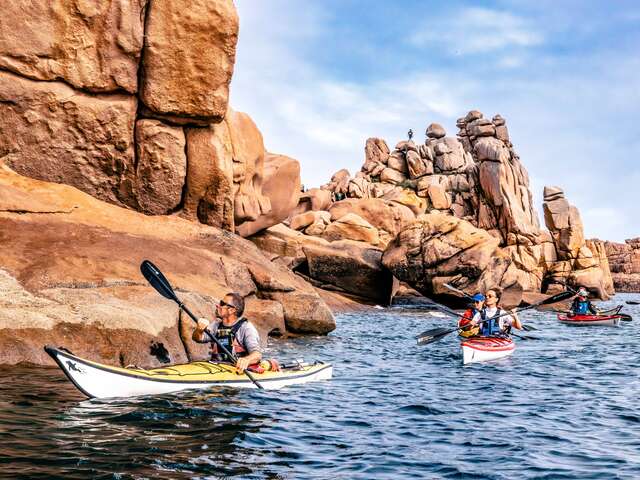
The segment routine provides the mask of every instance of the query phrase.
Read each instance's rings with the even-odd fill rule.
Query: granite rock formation
[[[430,253],[442,247],[445,258],[450,248],[433,240],[423,214],[441,214],[469,222],[465,232],[473,228],[496,239],[494,255],[501,260],[495,265],[487,263],[486,268],[495,269],[491,274],[483,273],[460,264],[459,269],[443,271],[433,268],[433,259],[425,257],[422,271],[428,274],[428,278],[408,280],[403,276],[398,277],[425,295],[442,293],[437,287],[440,277],[455,278],[458,286],[470,289],[486,284],[488,278],[497,283],[493,285],[511,291],[514,303],[518,303],[516,291],[535,293],[547,288],[556,289],[561,284],[585,285],[597,296],[605,299],[614,291],[601,245],[586,244],[577,210],[569,206],[558,187],[545,188],[545,216],[550,232],[540,228],[537,214],[533,206],[527,173],[512,145],[505,119],[498,115],[489,120],[476,110],[457,120],[458,132],[456,138],[448,137],[444,128],[437,123],[427,126],[425,143],[419,145],[410,140],[398,142],[392,150],[383,139],[371,138],[366,141],[364,162],[361,170],[352,178],[347,170],[339,170],[322,189],[330,192],[335,203],[326,209],[331,211],[344,202],[366,202],[386,200],[385,206],[378,207],[374,220],[364,217],[380,231],[380,245],[391,243],[393,265],[415,264],[416,258],[400,260],[401,252],[413,251],[417,244],[429,245]],[[417,219],[398,222],[394,229],[380,227],[380,219],[395,215],[391,202],[402,205],[410,209]],[[420,225],[428,230],[420,235],[414,230]],[[395,271],[402,272],[404,268],[394,267]]]
[[[346,239],[331,241],[295,230],[281,224],[263,231],[250,238],[261,250],[270,254],[272,262],[286,266],[319,288],[335,291],[384,303],[388,302],[392,284],[391,274],[382,266],[383,249],[365,242]]]
[[[233,72],[238,31],[238,17],[233,3],[228,0],[174,0],[170,1],[150,1],[147,8],[140,94],[140,99],[150,113],[177,123],[210,123],[222,120],[227,110],[229,85]]]
[[[2,15],[0,19],[0,69],[34,80],[59,81],[77,89],[93,92],[113,92],[120,91],[132,94],[138,90],[138,68],[143,45],[146,0],[115,0],[107,2],[70,2],[18,0],[3,3]]]
[[[602,242],[585,240],[580,214],[575,206],[570,205],[560,187],[545,187],[543,208],[546,225],[551,235],[556,252],[544,260],[547,273],[546,282],[553,288],[554,283],[561,287],[566,284],[576,287],[584,286],[596,296],[605,299],[614,293],[613,282],[611,278],[610,270]]]
[[[310,284],[281,265],[271,262],[251,243],[234,234],[247,236],[285,220],[296,207],[300,190],[299,164],[295,159],[266,152],[262,134],[248,114],[234,111],[229,105],[228,96],[238,34],[238,17],[232,0],[161,1],[131,0],[60,2],[18,0],[5,6],[0,24],[0,220],[1,224],[0,289],[5,292],[0,323],[1,362],[49,363],[40,346],[56,342],[94,359],[118,364],[157,365],[145,342],[162,342],[173,354],[172,361],[183,361],[203,349],[178,336],[192,327],[179,319],[174,305],[166,304],[142,282],[137,267],[143,256],[150,255],[178,285],[186,301],[203,314],[211,317],[210,300],[230,290],[238,290],[248,299],[248,307],[262,331],[326,333],[335,327],[331,312]]]
[[[247,299],[251,311],[262,312],[254,319],[265,338],[270,331],[325,334],[335,328],[333,316],[312,286],[283,266],[269,261],[255,245],[229,232],[172,216],[150,216],[102,202],[69,186],[37,181],[18,175],[0,164],[0,243],[3,251],[0,277],[0,364],[24,362],[52,364],[41,348],[46,343],[65,346],[81,356],[108,363],[124,365],[157,366],[162,362],[151,353],[152,343],[163,343],[170,353],[172,363],[194,358],[188,352],[196,352],[204,358],[202,348],[192,343],[189,336],[193,328],[187,318],[181,338],[179,310],[174,303],[164,299],[144,280],[138,269],[142,259],[151,258],[171,281],[179,295],[196,314],[212,318],[215,299],[230,291],[237,291]]]
[[[604,250],[610,266],[614,286],[617,291],[626,292],[640,292],[640,237],[625,240],[625,243],[610,242],[608,241],[602,242],[604,245]]]
[[[261,132],[249,116],[228,107],[229,85],[233,71],[238,33],[238,18],[232,0],[153,2],[138,0],[114,0],[100,5],[82,1],[75,6],[57,2],[13,2],[0,23],[0,159],[20,174],[38,179],[71,185],[99,199],[152,215],[175,214],[247,236],[287,218],[299,180],[297,161],[284,156],[270,159],[283,164],[269,167],[286,173],[292,183],[288,187],[288,204],[278,192],[279,211],[272,214],[270,196],[262,194],[266,153]]]

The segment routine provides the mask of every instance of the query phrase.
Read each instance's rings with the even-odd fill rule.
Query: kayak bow
[[[255,384],[245,376],[237,374],[235,367],[227,363],[202,361],[151,369],[125,368],[110,366],[80,358],[66,351],[46,345],[45,351],[51,356],[73,384],[83,393],[91,398],[126,397],[169,393],[184,390],[228,386],[238,388],[256,388]],[[252,373],[266,389],[278,389],[285,386],[332,379],[332,365],[321,362],[284,367],[279,371],[268,371],[261,374]]]

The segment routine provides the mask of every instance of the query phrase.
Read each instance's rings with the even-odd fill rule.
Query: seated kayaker
[[[466,310],[458,323],[460,330],[459,335],[463,337],[470,337],[478,335],[479,331],[479,327],[471,324],[475,314],[484,309],[485,296],[480,293],[476,293],[472,298],[473,303],[472,303],[471,307]]]
[[[512,310],[510,314],[498,306],[499,298],[499,294],[497,290],[490,289],[486,292],[485,304],[484,308],[475,314],[472,320],[472,324],[480,326],[480,336],[492,336],[501,335],[508,332],[512,326],[517,329],[522,329],[522,325],[515,310]]]
[[[216,314],[219,319],[210,323],[206,318],[200,318],[192,336],[193,340],[199,343],[211,343],[212,352],[211,359],[215,361],[232,361],[225,357],[224,353],[220,352],[216,344],[205,334],[205,330],[218,339],[223,346],[237,357],[235,365],[239,371],[243,371],[251,365],[258,364],[262,358],[262,351],[258,332],[254,325],[242,316],[244,309],[244,299],[239,293],[228,293],[216,307]]]
[[[569,316],[594,314],[596,316],[597,311],[588,298],[588,292],[585,287],[580,287],[577,293],[577,295],[574,299],[570,308]]]

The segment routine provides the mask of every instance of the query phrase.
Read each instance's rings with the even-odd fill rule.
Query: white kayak
[[[461,341],[461,345],[463,357],[463,364],[482,362],[499,359],[511,355],[515,350],[515,344],[510,338],[500,337],[471,337]]]
[[[235,368],[228,363],[203,361],[186,364],[169,366],[152,369],[126,368],[110,366],[80,358],[62,349],[46,346],[45,350],[56,362],[73,384],[88,397],[103,398],[162,394],[191,389],[202,389],[216,387],[257,388],[253,382],[245,375],[237,373]],[[253,377],[266,389],[278,389],[286,386],[331,379],[332,375],[332,365],[322,362],[316,362],[312,364],[298,363],[291,366],[283,366],[280,371],[267,371],[263,373],[252,373]]]

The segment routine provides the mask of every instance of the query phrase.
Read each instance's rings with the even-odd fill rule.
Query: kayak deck
[[[231,386],[237,388],[257,388],[253,382],[245,375],[237,373],[235,367],[227,363],[202,361],[151,369],[125,368],[106,365],[81,358],[61,349],[46,346],[45,350],[54,360],[76,387],[87,396],[99,398],[120,397],[168,393],[183,390],[205,388],[216,386]],[[310,364],[301,364],[284,368],[280,371],[268,371],[260,374],[252,372],[252,376],[266,389],[278,389],[285,386],[332,378],[332,365],[321,362]]]

